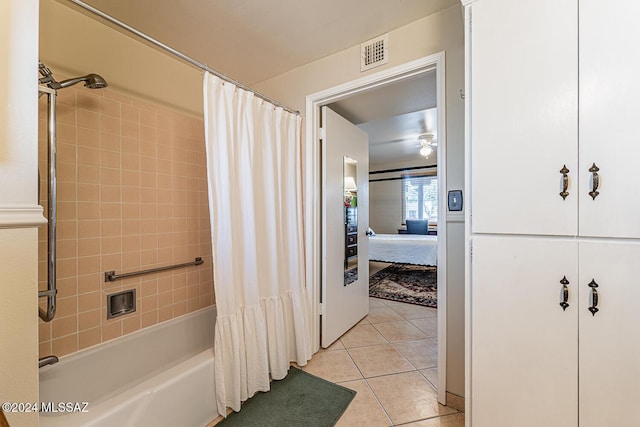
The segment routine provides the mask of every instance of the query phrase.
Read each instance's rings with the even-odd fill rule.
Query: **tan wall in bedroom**
[[[398,229],[402,226],[403,221],[402,214],[402,180],[392,180],[386,181],[369,182],[369,189],[370,206],[369,213],[369,223],[374,232],[380,234],[396,234]],[[425,159],[399,163],[383,163],[370,166],[370,171],[377,171],[410,167],[417,167],[435,165],[435,152],[429,159]],[[402,176],[402,172],[389,172],[389,173],[369,175],[370,180],[398,177]],[[407,172],[410,173],[422,173],[435,170],[433,169],[420,169]]]
[[[446,52],[447,183],[448,189],[462,189],[464,185],[464,101],[459,94],[464,88],[464,46],[463,15],[461,6],[455,6],[431,16],[423,18],[389,33],[389,63],[361,74],[359,45],[295,69],[255,85],[256,90],[305,114],[306,96],[350,81],[442,51]],[[447,390],[457,395],[464,396],[464,279],[458,272],[464,271],[464,253],[463,236],[455,230],[449,240],[455,238],[461,242],[450,242],[447,253],[448,285],[448,308],[447,341],[448,345]],[[451,229],[464,228],[457,217]]]
[[[57,259],[58,307],[55,319],[50,323],[39,322],[40,355],[55,354],[59,357],[210,305],[214,303],[206,166],[203,121],[149,102],[107,90],[90,90],[78,85],[58,91],[58,220]],[[136,288],[137,308],[135,313],[107,320],[107,295],[118,291]],[[46,97],[42,97],[39,106],[39,163],[41,174],[41,204],[46,207],[47,135],[46,130]],[[104,283],[104,272],[113,270],[119,273],[136,271],[193,261],[197,257],[202,257],[205,264]],[[41,227],[39,237],[39,289],[46,289],[47,265],[47,227]]]

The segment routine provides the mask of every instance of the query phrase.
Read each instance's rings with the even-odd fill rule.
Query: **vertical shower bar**
[[[56,132],[56,91],[48,88],[40,88],[40,90],[46,92],[48,101],[48,111],[47,115],[48,127],[48,133],[47,137],[48,145],[48,261],[48,268],[47,291],[39,292],[39,297],[47,297],[47,307],[46,311],[39,308],[39,316],[44,322],[49,322],[54,318],[56,310],[56,296],[57,292],[56,281],[56,250],[57,196],[57,158],[56,149],[57,145]]]

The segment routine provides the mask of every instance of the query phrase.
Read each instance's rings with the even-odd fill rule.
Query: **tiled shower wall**
[[[58,165],[57,279],[58,291],[57,314],[52,322],[39,324],[40,357],[51,354],[62,356],[127,334],[137,330],[214,304],[203,120],[106,89],[90,90],[79,85],[58,91],[57,111]],[[47,187],[46,96],[41,96],[39,113],[39,166],[41,178],[40,198],[46,212]],[[136,288],[137,312],[107,320],[107,295],[118,291]],[[104,271],[129,272],[193,261],[197,257],[203,257],[204,264],[104,283]],[[47,226],[42,226],[39,235],[39,289],[45,291],[47,276]],[[44,297],[39,304],[44,307]]]

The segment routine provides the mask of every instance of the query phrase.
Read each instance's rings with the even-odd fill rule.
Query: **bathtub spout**
[[[39,368],[41,368],[47,365],[51,365],[57,363],[59,360],[57,356],[51,355],[39,359]]]

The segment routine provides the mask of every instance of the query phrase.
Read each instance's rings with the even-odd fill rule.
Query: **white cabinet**
[[[633,0],[580,0],[579,35],[579,107],[580,229],[579,234],[585,236],[640,238],[640,193],[638,189],[640,149],[640,58],[638,54],[640,2]],[[589,195],[592,178],[589,168],[595,163],[599,170],[599,194],[594,201]]]
[[[578,51],[577,5],[575,1],[559,0],[516,1],[510,0],[478,0],[472,4],[472,31],[470,39],[471,50],[470,67],[471,91],[470,95],[472,131],[471,167],[472,225],[474,233],[499,233],[573,235],[577,234],[578,94]],[[564,199],[560,196],[562,175],[560,171],[565,165],[569,171],[569,195]]]
[[[471,324],[471,409],[469,418],[474,426],[508,427],[569,426],[576,427],[640,426],[640,406],[637,401],[640,394],[640,265],[640,245],[634,242],[622,241],[590,241],[570,239],[479,235],[473,237]],[[565,310],[560,304],[564,301],[568,304]]]
[[[472,361],[471,378],[471,407],[470,418],[474,427],[506,427],[577,426],[578,403],[578,303],[577,242],[567,240],[479,236],[473,238],[473,280],[471,308]],[[566,278],[568,295],[566,311],[560,305],[563,285],[559,282]]]
[[[640,153],[640,59],[638,52],[640,2],[629,0],[464,0],[466,23],[467,170],[470,213],[467,295],[468,426],[579,426],[583,427],[640,426],[640,275],[640,191],[637,187]],[[569,306],[564,310],[560,305],[566,285],[559,282],[566,276]]]
[[[477,0],[470,3],[471,30],[466,40],[471,51],[467,69],[470,75],[471,168],[471,195],[472,233],[527,234],[640,238],[640,194],[636,172],[640,155],[640,127],[637,122],[640,109],[640,57],[637,53],[640,28],[636,21],[640,13],[640,2],[629,0],[539,0],[535,1]],[[568,195],[562,198],[565,168]],[[594,178],[598,182],[597,197],[592,197]],[[590,170],[595,164],[597,176]]]
[[[640,406],[638,401],[640,391],[640,245],[630,242],[617,241],[613,242],[580,242],[579,301],[579,415],[581,427],[625,426],[640,426]],[[588,308],[592,306],[591,288],[587,285],[593,280],[597,284],[598,310],[593,316]]]

